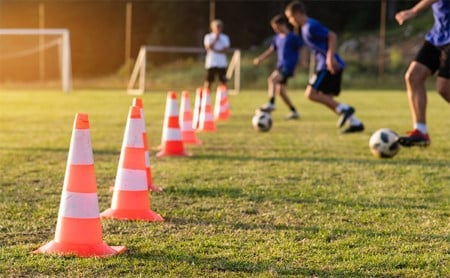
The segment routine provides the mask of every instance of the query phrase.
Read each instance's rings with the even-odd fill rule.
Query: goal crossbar
[[[72,80],[71,61],[70,38],[70,33],[68,29],[26,29],[9,28],[5,29],[0,29],[0,35],[17,36],[23,36],[30,35],[34,36],[49,35],[61,35],[61,42],[62,46],[60,50],[61,51],[60,56],[60,71],[62,82],[62,89],[64,92],[68,92],[72,90]]]
[[[181,53],[186,53],[201,54],[206,53],[205,48],[195,47],[188,47],[166,46],[160,46],[148,45],[146,46],[141,46],[132,72],[128,83],[127,90],[128,94],[138,95],[144,93],[146,84],[146,79],[145,72],[146,74],[147,54],[148,52]],[[230,49],[233,53],[228,66],[226,75],[229,80],[234,76],[234,89],[229,92],[236,94],[240,92],[240,70],[241,54],[239,49]]]

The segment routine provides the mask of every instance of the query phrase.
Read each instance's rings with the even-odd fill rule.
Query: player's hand
[[[253,61],[254,66],[255,65],[259,65],[260,61],[260,59],[259,58],[255,58]]]
[[[327,69],[331,74],[335,74],[338,68],[339,67],[337,62],[335,58],[333,57],[331,58],[327,57],[326,64],[327,65]]]
[[[410,19],[416,16],[416,13],[411,9],[407,10],[406,10],[398,12],[395,16],[395,18],[399,24],[400,25],[402,25],[405,21]]]

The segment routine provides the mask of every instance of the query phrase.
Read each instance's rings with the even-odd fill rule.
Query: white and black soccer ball
[[[382,128],[373,133],[369,141],[369,146],[371,151],[374,156],[381,158],[391,158],[395,156],[400,150],[400,146],[397,141],[398,137],[397,133],[390,129],[386,128]]]
[[[266,132],[270,130],[272,126],[272,119],[270,113],[259,111],[258,110],[254,116],[253,116],[252,120],[252,124],[253,126],[257,131]]]

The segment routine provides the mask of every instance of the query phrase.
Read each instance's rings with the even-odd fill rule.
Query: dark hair
[[[287,18],[280,14],[275,16],[271,19],[270,23],[272,24],[281,25],[288,25],[288,23]]]
[[[298,12],[302,14],[306,14],[306,10],[304,4],[302,2],[298,1],[293,1],[287,5],[285,10],[288,11],[289,11],[293,14]]]

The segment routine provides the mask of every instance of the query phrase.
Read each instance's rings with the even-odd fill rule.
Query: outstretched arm
[[[253,62],[256,66],[257,65],[268,57],[274,50],[274,48],[273,47],[269,47],[267,50],[253,60]]]
[[[413,7],[413,8],[406,10],[401,11],[397,13],[395,17],[400,26],[401,25],[405,22],[405,21],[415,17],[416,16],[421,12],[429,7],[433,4],[439,0],[422,0]]]
[[[335,33],[331,31],[329,31],[328,36],[328,48],[326,58],[326,63],[328,71],[329,71],[333,74],[335,73],[338,66],[335,58],[335,53],[337,37]]]

